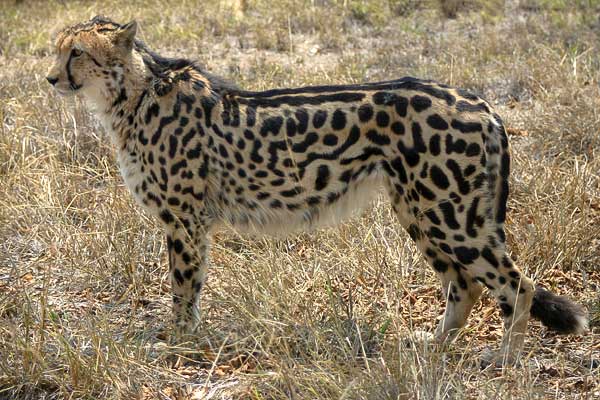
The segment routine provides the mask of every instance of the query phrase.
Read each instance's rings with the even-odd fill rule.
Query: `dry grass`
[[[263,0],[196,2],[190,0],[133,2],[109,1],[2,1],[0,17],[0,399],[77,398],[95,399],[214,398],[285,399],[599,398],[600,392],[600,79],[598,1],[567,2],[559,0],[495,1],[462,8],[459,0],[452,19],[445,18],[438,5],[414,1]],[[488,97],[512,128],[513,169],[508,228],[510,249],[520,265],[540,283],[587,305],[592,314],[592,332],[581,338],[557,338],[533,322],[523,367],[504,371],[480,370],[477,356],[485,346],[497,346],[502,331],[495,304],[487,297],[476,308],[464,335],[445,354],[422,345],[406,348],[403,338],[417,329],[432,330],[443,305],[435,278],[382,201],[361,217],[339,227],[283,240],[257,239],[224,232],[215,236],[207,293],[203,297],[203,329],[194,342],[172,345],[165,339],[171,307],[163,238],[158,225],[141,212],[123,186],[108,139],[80,101],[59,99],[43,80],[50,61],[50,36],[57,28],[89,17],[101,12],[121,21],[137,18],[145,41],[161,52],[196,57],[211,70],[252,89],[322,83],[354,82],[414,75],[465,87]]]

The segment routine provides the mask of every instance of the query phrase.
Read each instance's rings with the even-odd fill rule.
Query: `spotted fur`
[[[486,101],[468,92],[434,82],[412,78],[344,86],[320,86],[255,92],[242,90],[211,75],[187,59],[167,59],[156,54],[135,37],[136,22],[122,25],[101,17],[62,30],[57,41],[57,61],[47,78],[62,94],[81,93],[95,109],[117,148],[118,162],[126,184],[140,204],[163,222],[166,231],[173,290],[174,315],[178,324],[186,331],[193,331],[199,322],[199,299],[207,271],[208,233],[223,224],[242,230],[283,234],[337,222],[366,204],[382,185],[386,189],[396,216],[441,279],[447,309],[435,335],[440,340],[452,339],[463,325],[485,286],[498,299],[507,330],[502,349],[512,355],[521,349],[535,289],[532,281],[521,273],[506,252],[504,228],[510,165],[509,146],[503,122]],[[582,309],[565,299],[539,291],[534,314],[564,331],[582,332],[587,321]],[[558,315],[545,318],[539,315],[550,312],[548,298],[572,315],[566,319]]]

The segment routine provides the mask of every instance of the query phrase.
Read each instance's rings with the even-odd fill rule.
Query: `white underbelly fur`
[[[383,178],[378,174],[373,174],[350,186],[348,191],[332,204],[290,211],[286,209],[268,209],[254,210],[248,220],[240,217],[244,210],[228,209],[221,210],[222,221],[219,227],[227,227],[241,233],[248,233],[254,235],[266,235],[280,237],[284,237],[292,233],[314,230],[320,228],[337,225],[341,222],[358,215],[371,203],[375,200],[383,185]]]

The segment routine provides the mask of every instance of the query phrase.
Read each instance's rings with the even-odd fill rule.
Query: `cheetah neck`
[[[142,56],[134,51],[128,64],[119,64],[112,68],[116,76],[113,80],[100,89],[91,88],[83,92],[84,96],[110,136],[114,145],[121,150],[125,147],[128,138],[133,132],[133,122],[140,106],[150,88],[151,74],[143,63]]]

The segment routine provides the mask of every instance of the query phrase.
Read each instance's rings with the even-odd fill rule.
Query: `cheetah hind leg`
[[[410,339],[423,344],[433,343],[445,346],[453,343],[464,326],[474,306],[479,299],[483,291],[483,287],[478,282],[474,281],[459,264],[455,263],[447,256],[435,248],[422,233],[416,233],[416,226],[410,226],[409,231],[414,238],[418,248],[422,251],[429,264],[432,265],[442,285],[442,291],[446,304],[444,313],[437,326],[435,334],[423,331],[414,331]]]
[[[434,342],[439,344],[450,343],[454,341],[460,330],[464,326],[473,307],[482,294],[483,288],[479,283],[474,281],[458,263],[453,262],[433,240],[443,234],[439,228],[423,219],[418,220],[403,200],[399,191],[389,180],[386,185],[392,208],[399,222],[406,230],[426,259],[436,272],[441,282],[443,294],[447,304],[443,317],[438,324],[435,335],[422,331],[413,332],[411,339],[421,342]]]
[[[471,312],[474,306],[479,299],[483,291],[483,287],[470,276],[463,266],[453,261],[444,253],[437,248],[427,237],[432,231],[427,229],[425,234],[421,234],[419,238],[416,240],[417,246],[422,252],[428,262],[434,269],[441,283],[443,296],[446,303],[446,307],[443,315],[437,326],[434,336],[437,343],[444,343],[448,344],[454,342],[460,331],[464,327]]]

